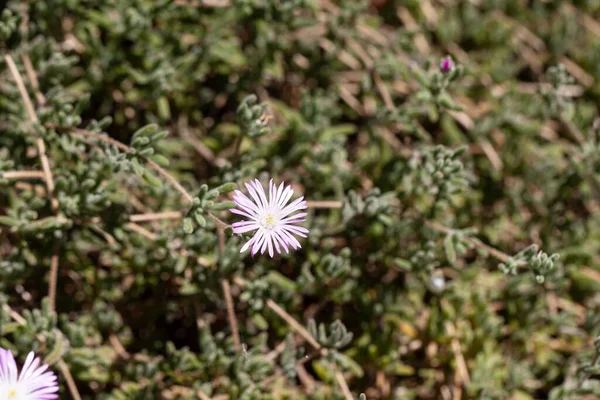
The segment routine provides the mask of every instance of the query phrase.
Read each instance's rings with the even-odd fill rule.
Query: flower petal
[[[258,223],[254,222],[248,222],[246,225],[234,227],[233,232],[237,234],[241,234],[253,231],[259,229],[260,229],[260,225]]]

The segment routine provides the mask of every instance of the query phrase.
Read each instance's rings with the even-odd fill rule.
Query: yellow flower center
[[[275,217],[271,214],[267,214],[264,221],[264,227],[268,229],[272,229],[276,221]]]
[[[15,388],[11,388],[8,393],[9,399],[16,399],[17,393]]]

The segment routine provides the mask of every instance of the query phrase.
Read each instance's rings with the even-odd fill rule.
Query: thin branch
[[[286,346],[286,342],[285,340],[281,342],[276,346],[276,347],[265,356],[265,359],[269,361],[273,361],[285,350]]]
[[[266,305],[273,311],[284,320],[299,334],[314,348],[318,350],[323,350],[326,352],[322,347],[310,333],[306,328],[299,323],[288,313],[276,303],[272,300],[268,299]]]
[[[55,311],[56,309],[56,294],[58,274],[59,258],[58,254],[60,247],[60,241],[55,239],[53,247],[53,253],[51,257],[51,263],[48,289],[49,305],[50,310]]]
[[[50,200],[51,206],[54,213],[58,215],[58,202],[54,195],[55,184],[46,152],[45,142],[41,137],[37,136],[35,141],[42,167],[47,190],[47,194]],[[4,58],[8,66],[12,76],[17,86],[31,122],[35,125],[39,124],[39,120],[37,116],[32,102],[19,71],[13,59],[10,54],[5,54]],[[55,240],[51,262],[51,267],[49,281],[49,292],[50,310],[55,311],[55,303],[59,256],[59,242]],[[29,69],[36,82],[35,73],[29,61]],[[42,96],[42,100],[45,101]]]
[[[133,150],[128,146],[123,143],[116,140],[105,134],[98,133],[83,129],[73,128],[68,131],[80,136],[89,137],[99,140],[105,143],[116,147],[123,151],[128,152]]]
[[[322,209],[335,209],[342,208],[344,202],[340,201],[307,201],[307,207],[309,208]]]
[[[314,392],[316,387],[316,383],[314,379],[306,370],[303,365],[298,365],[298,363],[295,367],[298,379],[302,384],[305,388],[307,394],[311,396]]]
[[[26,325],[26,320],[19,314],[15,311],[7,304],[2,304],[2,309],[13,319],[19,324],[22,325]]]
[[[41,92],[39,82],[29,55],[25,53],[21,57],[24,66],[29,80],[34,90],[36,97],[36,99],[39,105],[45,105],[46,101],[45,97]]]
[[[241,351],[241,344],[238,326],[233,303],[233,299],[231,293],[230,284],[227,279],[222,279],[221,282],[226,303],[229,323],[231,328],[235,347],[237,351]]]
[[[451,343],[451,347],[455,357],[457,370],[460,375],[460,379],[461,383],[468,385],[470,384],[470,377],[467,365],[462,352],[459,340],[458,341],[456,330],[453,324],[448,320],[445,325],[446,329],[451,337],[452,335]]]
[[[13,59],[11,55],[5,53],[4,58],[6,63],[16,84],[26,109],[28,115],[31,121],[37,124],[39,121],[36,114],[34,106],[30,98],[26,88],[23,80]]]
[[[127,228],[138,233],[143,236],[152,241],[156,241],[158,239],[158,235],[150,231],[135,223],[126,223],[125,226]]]
[[[387,109],[392,110],[394,109],[394,105],[393,100],[388,90],[383,81],[378,73],[374,71],[373,74],[373,79]]]
[[[234,152],[232,158],[234,161],[234,162],[238,160],[239,158],[239,153],[241,148],[241,144],[243,140],[244,136],[243,132],[240,132],[237,137],[235,143],[234,148]]]
[[[211,400],[210,397],[200,390],[197,390],[196,393],[198,397],[202,400]]]
[[[207,213],[208,217],[218,224],[219,225],[221,229],[223,229],[228,226],[228,224],[217,217],[215,215],[211,213]]]
[[[119,340],[117,336],[113,333],[114,334],[110,334],[109,339],[111,345],[119,357],[126,360],[131,358],[131,356],[127,351]]]
[[[130,221],[135,222],[142,222],[159,220],[168,219],[178,219],[182,218],[182,213],[178,211],[166,211],[164,212],[153,213],[135,214],[130,216]]]
[[[337,370],[335,373],[336,380],[337,380],[339,384],[346,399],[353,400],[354,400],[354,398],[351,393],[347,383],[341,371]]]
[[[3,179],[21,180],[28,179],[45,179],[45,175],[43,171],[7,171],[1,175]]]
[[[37,124],[39,123],[34,107],[19,71],[11,55],[5,53],[4,58],[6,63],[16,84],[30,119],[32,123]],[[58,203],[54,197],[54,190],[55,186],[54,181],[45,147],[45,143],[41,137],[36,137],[35,141],[45,177],[45,182],[47,186],[48,193],[53,211],[57,211],[58,207]]]
[[[58,366],[62,374],[66,381],[73,400],[82,400],[74,380],[65,362],[62,359],[58,362]]]
[[[235,347],[236,351],[241,351],[241,344],[237,320],[234,307],[233,300],[231,293],[231,289],[229,281],[225,278],[221,279],[221,283],[226,304],[229,324],[231,329]],[[219,254],[222,258],[224,253],[225,247],[225,236],[223,228],[219,225],[217,228],[219,248]]]

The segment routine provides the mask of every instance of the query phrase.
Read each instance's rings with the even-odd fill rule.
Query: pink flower
[[[47,371],[48,367],[46,364],[40,366],[40,359],[35,357],[33,352],[29,352],[22,369],[19,375],[15,360],[11,351],[0,348],[0,399],[5,400],[49,400],[58,398],[58,385],[56,375],[51,371]]]
[[[451,58],[449,57],[445,57],[447,58],[442,59],[440,63],[440,71],[443,73],[449,72],[454,66],[454,64]]]
[[[234,233],[239,234],[256,231],[255,235],[241,248],[241,253],[252,247],[251,253],[253,257],[259,250],[262,255],[268,248],[269,257],[274,257],[274,251],[281,254],[282,247],[289,254],[289,247],[295,249],[302,248],[295,236],[305,237],[309,230],[296,224],[304,221],[307,213],[303,212],[292,214],[308,207],[302,196],[287,204],[293,195],[293,190],[290,186],[284,187],[283,181],[277,188],[272,179],[269,183],[269,190],[268,199],[263,187],[257,179],[245,184],[252,200],[240,191],[236,189],[233,199],[239,209],[230,209],[231,212],[246,217],[248,220],[232,224]]]

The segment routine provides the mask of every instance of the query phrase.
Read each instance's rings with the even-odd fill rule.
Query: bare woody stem
[[[23,54],[21,57],[24,66],[29,80],[34,90],[38,104],[43,105],[47,102],[40,90],[39,82],[30,58],[28,54]]]
[[[56,308],[56,297],[58,274],[59,259],[58,255],[60,248],[60,241],[56,238],[53,245],[53,253],[51,259],[51,263],[49,281],[48,291],[48,295],[50,302],[50,308],[53,312]]]
[[[73,400],[81,400],[81,397],[79,393],[74,380],[65,362],[61,359],[58,363],[58,366],[62,374],[66,381]]]
[[[0,176],[4,179],[16,180],[37,179],[45,179],[45,175],[43,171],[7,171]]]
[[[284,320],[299,334],[315,349],[321,351],[323,355],[327,355],[327,350],[322,348],[322,347],[310,333],[307,329],[298,322],[288,313],[281,307],[271,299],[268,299],[266,303],[268,307]]]
[[[244,135],[241,131],[236,139],[234,147],[234,151],[233,158],[234,162],[238,160],[242,141],[243,141]]]
[[[233,338],[236,351],[241,351],[241,344],[238,325],[237,318],[236,318],[233,300],[231,293],[231,288],[228,279],[224,278],[221,281],[223,292],[226,303],[229,324],[231,329]],[[223,228],[220,224],[217,228],[220,258],[222,257],[225,249],[225,236]]]
[[[170,219],[178,219],[182,218],[182,213],[178,211],[168,211],[164,212],[152,213],[139,214],[135,214],[130,216],[130,222],[143,222],[159,220]]]
[[[18,89],[32,125],[38,125],[39,121],[32,102],[24,83],[21,75],[13,59],[10,54],[5,54],[4,58]],[[42,167],[47,190],[47,194],[50,200],[52,211],[58,215],[58,202],[54,195],[55,184],[48,157],[46,151],[44,140],[38,136],[35,141]],[[55,242],[51,259],[51,267],[49,281],[49,305],[51,310],[55,310],[56,294],[56,287],[58,274],[59,252],[59,245]],[[35,76],[30,60],[26,67],[31,75]],[[39,97],[43,103],[45,100],[40,92]],[[33,78],[35,81],[34,86],[37,85],[37,79]],[[36,92],[39,93],[39,90],[36,86]]]
[[[30,120],[33,124],[40,124],[33,105],[19,71],[11,55],[5,53],[4,58],[6,63],[16,84],[24,104]],[[53,211],[57,212],[58,207],[58,203],[54,197],[54,181],[50,166],[48,157],[46,153],[45,143],[41,137],[36,137],[35,141],[45,177],[45,181],[47,188]]]
[[[231,294],[230,282],[226,279],[222,279],[221,282],[222,287],[224,296],[226,302],[228,317],[229,324],[231,329],[235,347],[237,351],[241,351],[241,342],[240,338],[238,325],[234,307],[233,298]]]
[[[342,207],[344,202],[340,201],[307,201],[307,207],[309,208],[322,209],[338,209]]]

